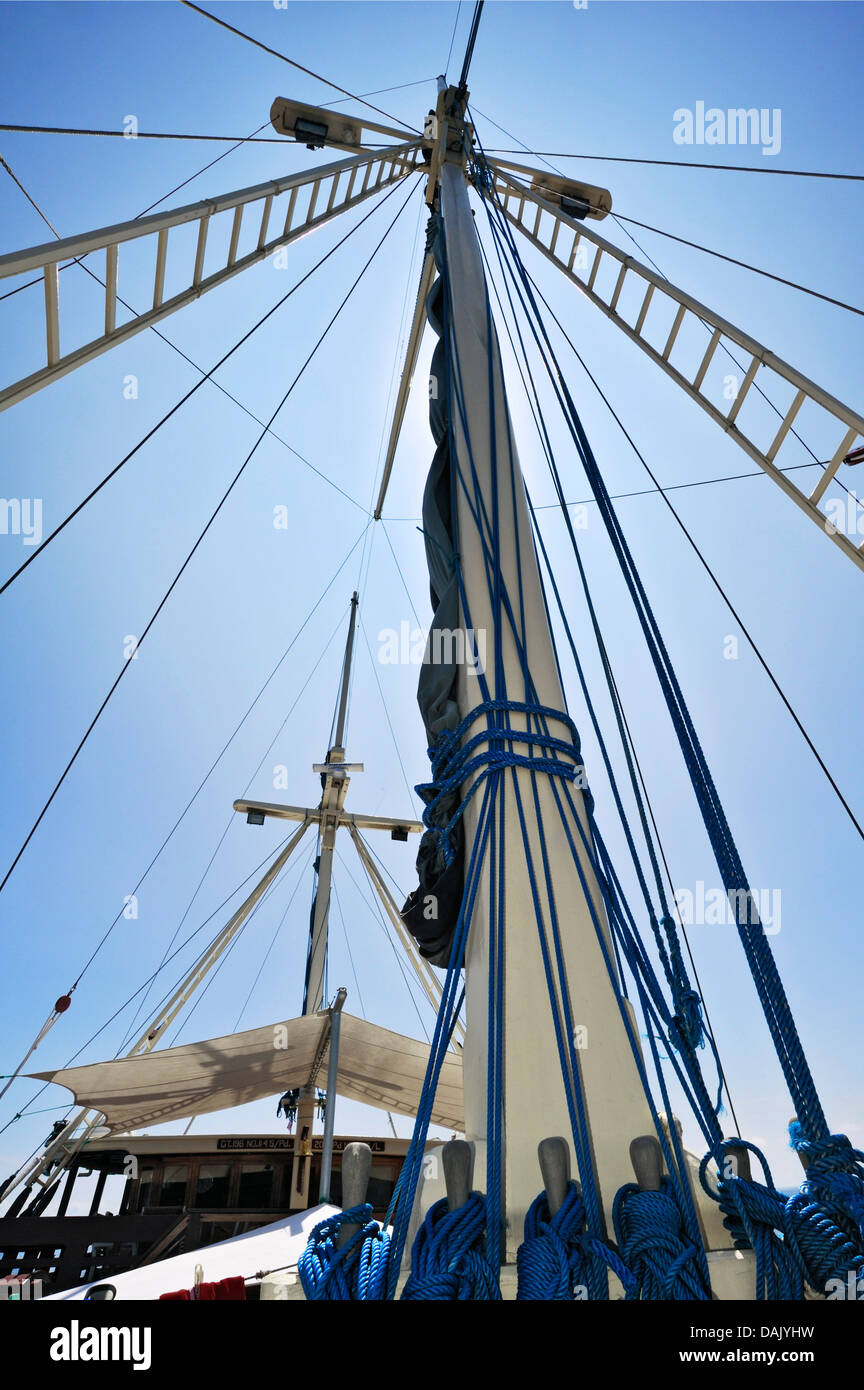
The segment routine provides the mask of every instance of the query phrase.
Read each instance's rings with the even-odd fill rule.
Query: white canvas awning
[[[121,1133],[227,1109],[308,1084],[317,1061],[315,1081],[323,1086],[327,1072],[329,1013],[322,1012],[265,1027],[129,1058],[34,1074],[32,1078],[62,1085],[72,1091],[78,1104],[102,1112],[112,1133]],[[343,1013],[339,1045],[338,1095],[411,1117],[417,1113],[430,1046]],[[453,1052],[445,1060],[431,1117],[434,1123],[459,1131],[464,1129],[461,1057]]]

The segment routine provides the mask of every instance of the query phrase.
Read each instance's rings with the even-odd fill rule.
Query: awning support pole
[[[330,1189],[331,1185],[332,1163],[338,1072],[338,1060],[341,1011],[347,996],[347,989],[340,987],[330,1008],[330,1026],[327,1082],[320,1185],[318,1203],[328,1203],[331,1199]]]

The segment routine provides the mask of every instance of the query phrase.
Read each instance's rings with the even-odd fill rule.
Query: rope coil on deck
[[[472,1192],[464,1205],[451,1212],[446,1198],[439,1200],[430,1207],[414,1241],[411,1258],[412,1272],[400,1296],[404,1300],[459,1301],[501,1301],[497,1270],[490,1266],[483,1253],[486,1225],[486,1199],[478,1192]]]
[[[633,1274],[635,1287],[626,1291],[627,1300],[641,1299],[663,1301],[711,1300],[711,1290],[700,1272],[698,1247],[688,1238],[672,1181],[665,1175],[658,1191],[643,1191],[635,1184],[626,1184],[617,1192],[613,1206],[613,1223],[621,1255]]]
[[[298,1271],[306,1298],[311,1301],[383,1301],[386,1297],[387,1275],[387,1257],[390,1237],[372,1218],[372,1207],[367,1203],[346,1210],[326,1219],[314,1228],[298,1263]],[[360,1228],[342,1248],[337,1248],[336,1239],[341,1228],[348,1223]]]
[[[546,1192],[539,1194],[525,1215],[524,1239],[517,1252],[517,1301],[572,1301],[607,1295],[597,1290],[594,1265],[601,1261],[618,1276],[630,1296],[632,1290],[638,1291],[638,1284],[626,1261],[619,1256],[612,1247],[587,1233],[585,1206],[578,1183],[570,1180],[564,1201],[554,1216],[551,1215]]]

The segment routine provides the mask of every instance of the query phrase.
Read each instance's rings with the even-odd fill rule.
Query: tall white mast
[[[454,501],[461,572],[473,629],[486,634],[486,672],[491,698],[533,702],[564,712],[566,708],[545,607],[524,488],[514,447],[497,338],[487,314],[488,296],[465,176],[463,152],[440,147],[440,203],[446,241],[451,340],[462,383],[462,408],[450,404],[457,473],[466,481],[476,469],[477,492],[490,523],[497,513],[501,577],[517,621],[527,632],[526,661],[537,695],[528,692],[516,641],[508,621],[493,609],[489,589],[489,562],[465,486],[457,485]],[[540,840],[544,834],[561,933],[572,1015],[579,1037],[578,1064],[587,1105],[593,1157],[602,1208],[610,1236],[612,1198],[620,1185],[633,1179],[628,1147],[635,1136],[653,1132],[652,1118],[591,915],[588,896],[609,940],[604,910],[593,867],[580,844],[581,870],[589,890],[586,896],[547,777],[536,775],[541,816],[535,816],[530,769],[515,772],[527,818],[531,855],[538,870],[542,863]],[[546,1135],[570,1135],[570,1124],[539,939],[532,890],[512,784],[508,776],[499,789],[505,800],[505,877],[502,1178],[508,1264],[522,1239],[525,1212],[542,1185],[537,1159],[537,1142]],[[463,1057],[467,1137],[482,1151],[486,1137],[490,874],[487,860],[466,949],[466,1038]],[[461,666],[458,697],[461,716],[467,716],[481,699],[476,677]],[[465,102],[453,87],[439,95],[439,123],[461,123]],[[504,688],[498,688],[491,659],[497,622],[502,622]],[[471,844],[478,831],[480,796],[475,796],[465,811],[466,841]],[[541,868],[538,874],[544,933],[550,933],[550,908]],[[572,791],[584,832],[590,835],[582,790]],[[526,715],[513,712],[510,727],[526,730]],[[511,460],[517,484],[511,490]]]

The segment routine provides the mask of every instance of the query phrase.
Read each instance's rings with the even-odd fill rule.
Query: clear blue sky
[[[278,442],[266,440],[172,598],[1,896],[4,978],[0,1070],[12,1071],[59,995],[66,990],[366,522],[399,350],[415,291],[423,229],[418,193],[275,426],[285,441],[355,500],[349,501]],[[511,146],[490,119],[536,150],[860,172],[860,5],[597,3],[581,11],[563,3],[487,4],[469,83],[484,144]],[[782,930],[772,940],[832,1126],[864,1144],[856,1025],[864,966],[859,919],[861,844],[743,640],[737,662],[722,656],[734,623],[656,495],[620,501],[620,514],[678,668],[753,885],[782,891]],[[6,792],[0,811],[0,861],[5,869],[121,665],[125,635],[139,633],[258,431],[253,421],[207,385],[1,599],[0,739]],[[118,129],[133,114],[142,129],[247,136],[264,122],[276,94],[324,103],[335,93],[177,4],[34,4],[1,6],[6,62],[1,121]],[[764,478],[674,492],[673,499],[860,816],[864,750],[860,711],[862,575]],[[252,787],[263,799],[314,800],[319,786],[310,769],[327,747],[350,592],[361,577],[358,549],[142,887],[138,921],[121,921],[30,1069],[62,1065],[158,964],[248,780],[335,630],[336,635]],[[612,189],[616,210],[860,304],[861,184],[566,160],[566,171]],[[148,332],[0,416],[4,497],[42,497],[46,530],[60,521],[198,376]],[[447,55],[458,6],[441,4],[213,4],[218,15],[357,93],[421,82],[371,99],[402,120],[421,123]],[[2,133],[0,154],[64,236],[133,217],[222,151],[222,146]],[[748,459],[596,312],[526,249],[526,259],[665,485],[753,471]],[[860,403],[862,319],[640,230],[637,238],[666,274],[851,404]],[[597,518],[584,535],[585,557],[677,884],[716,886],[717,874]],[[691,939],[744,1135],[765,1147],[781,1183],[796,1182],[799,1170],[784,1141],[789,1105],[740,948],[730,928],[693,927]],[[406,815],[412,807],[378,687],[411,785],[427,777],[414,667],[373,664],[360,636],[348,755],[367,764],[348,793],[354,809]],[[395,211],[399,193],[220,372],[220,381],[258,415],[268,416]],[[349,987],[349,1009],[419,1037],[421,1025],[377,920],[339,863],[329,981]],[[161,325],[163,332],[206,369],[344,232],[341,224],[293,246],[286,271],[265,262]],[[423,388],[427,342],[385,515],[419,620],[428,621],[427,584],[416,520],[431,449]],[[299,875],[296,868],[252,922],[180,1037],[186,1041],[232,1031]],[[311,879],[303,864],[301,885],[240,1024],[250,1028],[300,1011]],[[781,153],[675,145],[673,112],[697,104],[782,110]],[[277,843],[279,827],[250,828],[237,816],[182,929],[197,927]],[[384,535],[375,527],[362,571],[362,621],[374,654],[379,631],[416,621]],[[165,205],[229,191],[312,164],[306,149],[260,144],[230,154]],[[651,485],[576,363],[568,360],[574,393],[612,492]],[[41,345],[40,290],[0,302],[5,362],[36,366]],[[0,169],[0,251],[41,243],[50,234],[10,178]],[[536,504],[553,498],[523,401],[513,393],[523,464]],[[17,1122],[0,1137],[0,1168],[7,1173],[45,1134],[57,1111]],[[68,322],[97,323],[100,291],[81,271],[62,275]],[[547,535],[580,632],[587,631],[558,521],[550,511]],[[197,1124],[195,1129],[274,1127],[270,1101]],[[403,891],[413,886],[413,846],[378,846]],[[383,1115],[343,1103],[338,1128],[382,1133]],[[148,295],[143,265],[121,256],[121,291],[135,303]],[[131,1018],[128,1010],[83,1054],[86,1061],[114,1054]],[[559,462],[573,501],[588,490],[558,428]],[[583,733],[590,773],[599,760],[570,668],[571,711]],[[19,537],[0,536],[0,574],[12,573],[26,553]],[[599,823],[619,852],[609,795],[595,773]],[[471,10],[462,5],[449,72],[457,76]],[[24,1080],[6,1098],[1,1124],[32,1095]],[[288,790],[273,792],[272,767],[288,767]],[[290,507],[288,530],[273,529],[274,505]],[[139,378],[138,400],[122,396],[127,375]],[[596,689],[597,664],[586,640],[586,664]]]

